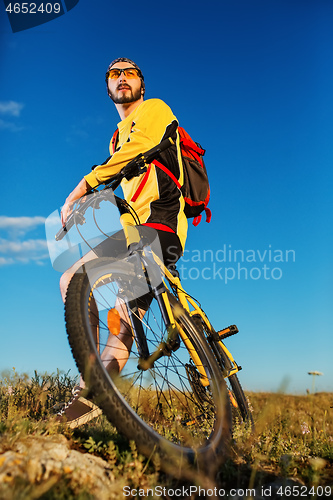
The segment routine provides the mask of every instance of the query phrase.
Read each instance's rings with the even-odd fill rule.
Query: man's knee
[[[96,259],[96,254],[93,249],[92,251],[91,249],[84,257],[80,259],[76,262],[68,269],[64,272],[60,279],[60,289],[63,300],[65,300],[65,298],[68,286],[70,281],[75,273],[76,272],[87,262],[92,261],[90,260]]]

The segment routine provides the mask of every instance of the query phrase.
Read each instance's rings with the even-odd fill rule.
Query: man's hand
[[[83,196],[89,191],[91,190],[91,186],[85,181],[84,177],[72,192],[67,198],[63,207],[61,211],[61,222],[63,227],[65,227],[68,218],[72,211],[73,203],[77,200]]]
[[[61,213],[61,222],[63,227],[65,227],[67,220],[71,213],[72,212],[73,202],[69,203],[66,201],[62,208]]]

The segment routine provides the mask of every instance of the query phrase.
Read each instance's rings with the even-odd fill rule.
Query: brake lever
[[[86,221],[84,215],[76,208],[75,208],[67,219],[65,226],[60,229],[55,236],[55,240],[58,241],[64,238],[64,237],[74,224],[79,225],[83,225]],[[85,208],[84,213],[88,207],[91,203],[91,201],[88,202],[84,200],[83,205],[87,205]],[[86,196],[91,194],[91,192],[88,192],[87,194],[83,196],[81,200],[85,199]]]
[[[85,218],[82,213],[77,212],[74,216],[72,213],[68,218],[66,222],[66,225],[59,230],[55,236],[55,241],[60,241],[67,233],[72,227],[74,225],[74,221],[77,225],[82,225],[86,222]]]

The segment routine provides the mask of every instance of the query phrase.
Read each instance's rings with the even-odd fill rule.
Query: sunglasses
[[[136,68],[126,68],[122,69],[114,68],[116,69],[111,69],[108,73],[108,78],[111,79],[117,79],[120,77],[121,73],[124,73],[124,76],[129,79],[140,77],[139,72]]]

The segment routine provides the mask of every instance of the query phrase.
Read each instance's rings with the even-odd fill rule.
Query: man
[[[177,120],[168,106],[159,99],[144,100],[145,89],[144,78],[140,69],[134,62],[126,58],[118,58],[110,64],[106,74],[107,91],[114,103],[121,119],[118,125],[118,135],[110,143],[110,158],[102,164],[97,166],[83,178],[67,198],[61,213],[62,224],[65,225],[73,203],[92,189],[105,182],[113,175],[117,173],[133,158],[159,144],[164,138],[171,137],[175,144],[161,154],[161,166],[165,165],[179,183],[183,184],[183,173],[177,129]],[[151,164],[146,172],[128,181],[124,179],[121,184],[126,201],[131,205],[139,217],[140,225],[152,228],[157,231],[165,264],[174,263],[183,253],[187,232],[187,219],[184,212],[184,200],[177,185],[163,169]],[[89,420],[98,414],[98,408],[82,397],[83,380],[80,386],[63,412],[71,426],[79,425]],[[110,360],[113,356],[113,362],[107,364],[107,368],[121,370],[126,361],[121,363],[116,357],[117,348],[124,347],[129,351],[132,341],[127,316],[119,309],[122,320],[120,334],[110,341],[110,347],[103,352],[104,358]],[[69,283],[76,270],[85,262],[94,258],[104,256],[113,256],[115,252],[114,243],[111,238],[99,245],[63,274],[60,281],[61,293],[64,301]],[[125,251],[123,240],[116,250]]]

